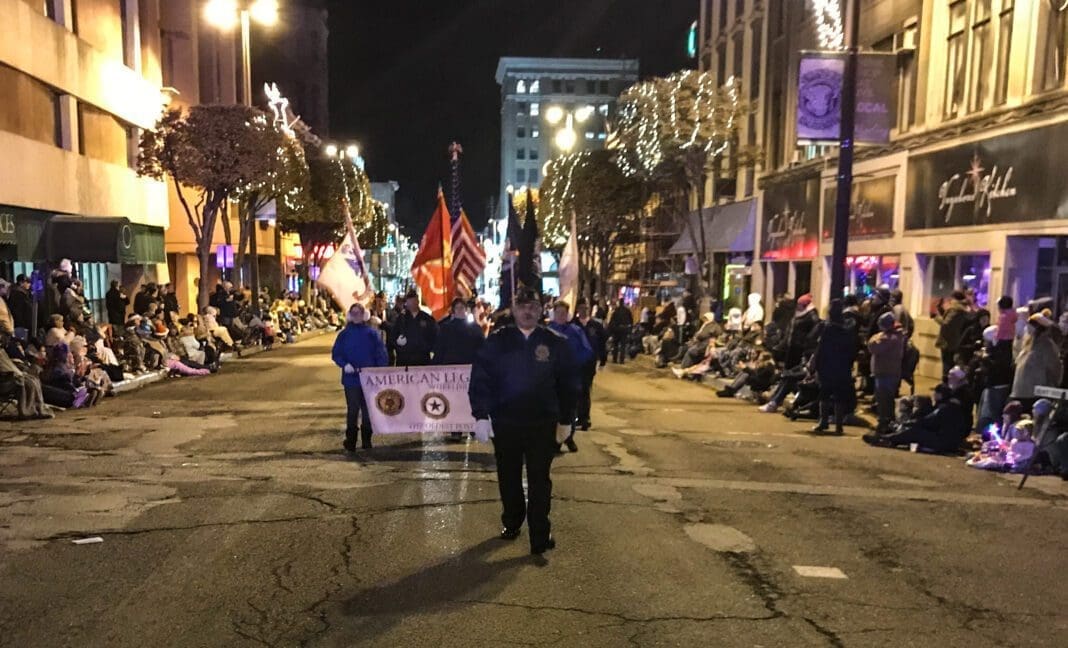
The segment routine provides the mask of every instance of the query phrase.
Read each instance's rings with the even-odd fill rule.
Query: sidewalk
[[[165,379],[169,376],[169,370],[163,369],[145,373],[128,380],[113,383],[114,395],[135,391]],[[220,355],[220,363],[225,363],[230,361],[249,357],[264,352],[263,346],[258,345],[241,351],[240,355],[228,352]],[[325,329],[321,329],[300,334],[294,341],[293,345],[305,340],[314,338],[332,332]]]

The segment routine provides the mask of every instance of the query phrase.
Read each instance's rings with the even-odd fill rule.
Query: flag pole
[[[363,257],[362,250],[359,245],[351,215],[351,206],[349,196],[349,191],[342,161],[338,158],[337,163],[339,167],[343,189],[342,208],[344,218],[351,245],[353,249],[353,254],[357,259],[360,265],[361,277],[365,284],[365,296],[367,291],[371,289],[371,285],[370,278],[367,273],[365,261]]]

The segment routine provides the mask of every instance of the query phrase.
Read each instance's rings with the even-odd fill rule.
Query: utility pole
[[[846,54],[842,85],[837,186],[830,278],[830,299],[842,299],[846,284],[846,273],[845,262],[848,246],[853,170],[858,57],[859,3],[855,0],[845,0],[845,38]]]

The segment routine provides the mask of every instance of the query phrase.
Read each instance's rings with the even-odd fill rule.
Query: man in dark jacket
[[[820,434],[827,433],[829,419],[833,410],[835,422],[834,434],[840,435],[844,434],[843,426],[850,405],[855,397],[852,371],[857,349],[854,335],[844,326],[841,300],[836,299],[831,301],[829,321],[824,324],[814,359],[816,372],[820,387],[820,420],[812,432]]]
[[[165,312],[170,313],[180,313],[180,307],[176,293],[172,285],[168,283],[161,287],[160,291],[161,297]]]
[[[16,280],[16,284],[12,288],[8,299],[8,303],[16,331],[23,328],[27,333],[33,329],[33,298],[31,292],[31,281],[25,274],[20,274]]]
[[[789,369],[798,365],[806,354],[814,345],[815,340],[814,331],[820,320],[819,315],[814,306],[811,294],[805,294],[798,298],[794,315],[791,321],[787,338],[788,343],[785,368]]]
[[[388,366],[388,357],[384,345],[378,332],[366,323],[366,312],[362,304],[356,303],[349,309],[346,326],[338,335],[333,346],[332,357],[335,364],[342,369],[342,383],[345,392],[347,411],[345,438],[343,446],[346,451],[355,452],[356,446],[357,431],[359,428],[363,449],[370,449],[372,433],[369,410],[364,398],[359,372],[361,368]]]
[[[442,320],[438,325],[438,331],[433,351],[433,365],[457,365],[472,364],[485,339],[481,329],[478,325],[468,319],[468,310],[466,302],[461,298],[455,298],[452,303],[449,317]]]
[[[435,347],[438,330],[437,322],[431,316],[420,309],[420,299],[416,291],[409,291],[405,296],[404,310],[398,317],[390,329],[389,345],[396,366],[424,366],[431,364],[431,353]]]
[[[150,283],[143,286],[134,297],[133,304],[134,313],[143,316],[147,313],[149,304],[156,301],[156,293],[157,289],[155,283]]]
[[[944,307],[940,307],[940,312],[933,318],[940,326],[939,332],[936,342],[936,347],[940,349],[944,377],[955,364],[955,357],[960,348],[965,326],[968,321],[968,314],[964,303],[965,297],[964,293],[958,290],[953,292],[949,303]]]
[[[522,289],[516,294],[513,312],[515,323],[494,331],[480,350],[472,369],[469,394],[477,439],[484,441],[493,438],[500,494],[503,506],[501,539],[517,539],[524,519],[528,520],[531,552],[538,555],[555,547],[549,519],[551,492],[550,468],[556,446],[570,433],[579,388],[578,373],[566,338],[538,324],[542,311],[538,295],[531,289]],[[523,464],[527,469],[527,498],[523,495]]]
[[[933,396],[934,404],[933,411],[917,421],[908,424],[899,432],[889,435],[867,434],[862,437],[865,442],[876,446],[894,447],[915,444],[924,449],[939,453],[956,452],[970,432],[967,410],[954,394],[952,389],[943,383],[935,388]]]
[[[621,302],[617,301],[614,306],[609,322],[608,328],[613,342],[613,363],[622,364],[625,362],[627,342],[634,323],[633,315],[628,307]]]
[[[588,303],[584,300],[580,300],[576,307],[576,315],[572,322],[583,330],[593,351],[593,358],[580,369],[582,382],[577,409],[577,425],[584,431],[591,427],[591,399],[592,387],[598,364],[603,368],[606,364],[608,356],[607,349],[608,334],[601,322],[591,317]],[[573,440],[569,447],[573,452],[578,448],[572,448]]]
[[[126,320],[126,311],[130,301],[118,280],[112,280],[108,291],[105,296],[105,302],[109,323],[117,327],[121,327]]]

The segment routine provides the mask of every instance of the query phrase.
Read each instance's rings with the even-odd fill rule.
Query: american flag
[[[465,212],[461,209],[459,218],[455,219],[452,226],[452,239],[453,261],[452,265],[457,289],[467,297],[475,296],[475,281],[485,268],[487,261],[486,253],[479,244]]]

